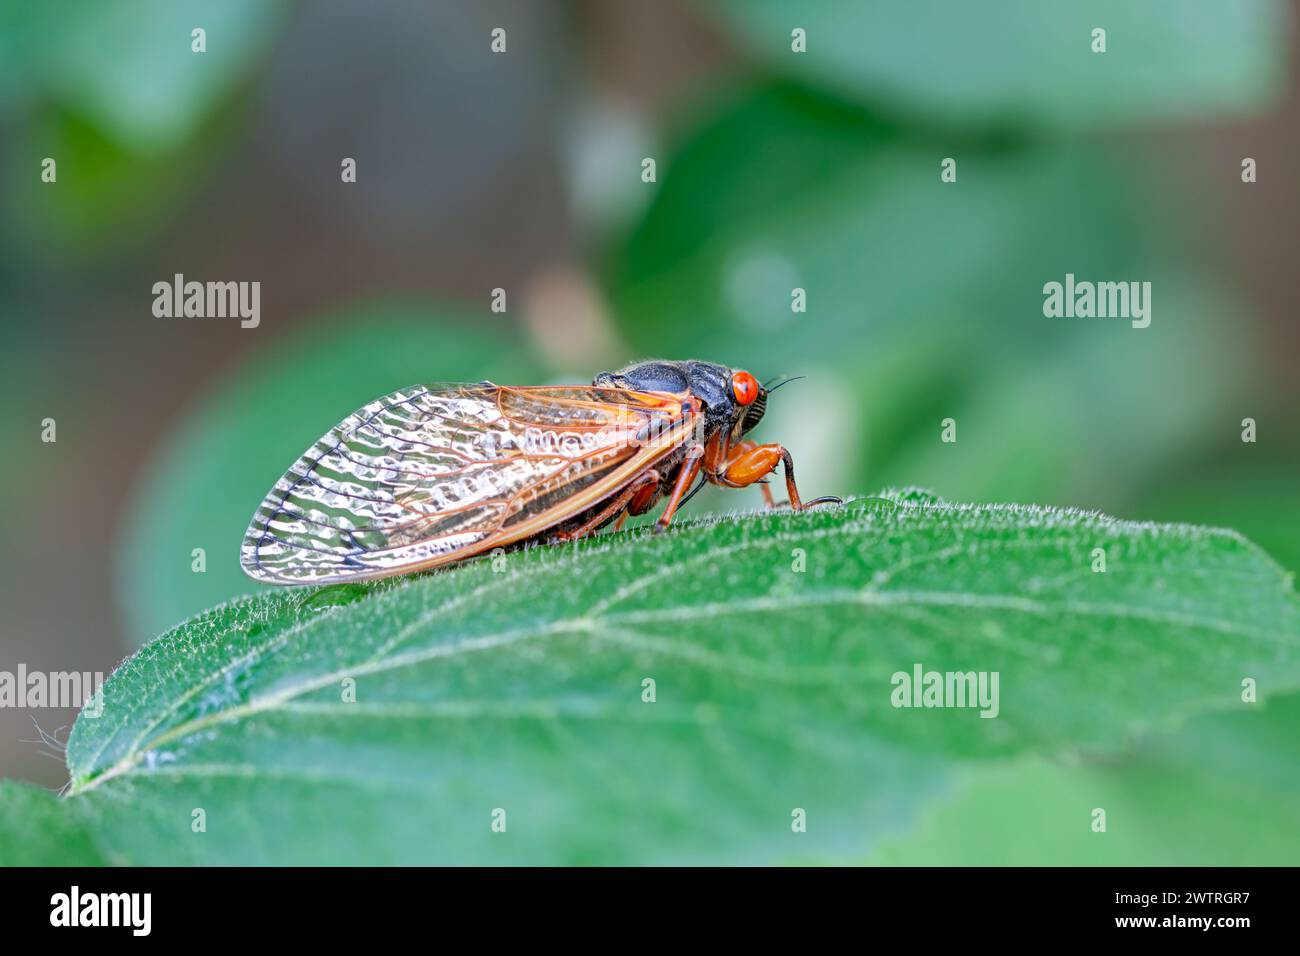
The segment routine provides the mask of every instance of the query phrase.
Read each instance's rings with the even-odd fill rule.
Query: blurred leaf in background
[[[22,126],[8,150],[8,164],[29,174],[8,177],[6,203],[13,213],[0,227],[10,266],[56,282],[72,268],[83,267],[91,260],[122,261],[144,249],[175,221],[176,208],[218,164],[221,153],[214,142],[231,127],[227,116],[216,116],[200,135],[179,145],[174,152],[142,154],[112,138],[74,111],[52,105]],[[44,156],[57,159],[58,189],[50,189],[38,178]]]
[[[1132,508],[1149,520],[1186,520],[1188,516],[1219,526],[1237,529],[1251,538],[1292,573],[1300,573],[1300,464],[1300,435],[1283,433],[1269,438],[1269,447],[1283,449],[1284,454],[1271,454],[1269,449],[1235,443],[1236,461],[1198,461],[1177,469],[1152,485]],[[1226,444],[1232,444],[1236,424],[1230,420],[1223,423]],[[1267,424],[1287,427],[1275,419]]]
[[[608,255],[608,286],[624,335],[644,352],[713,357],[766,374],[800,373],[837,383],[840,400],[805,404],[798,417],[833,422],[839,447],[821,452],[850,458],[855,478],[923,484],[957,496],[1119,507],[1134,484],[1165,466],[1243,386],[1247,359],[1240,340],[1220,316],[1234,308],[1229,294],[1170,253],[1137,188],[1117,158],[1098,148],[1021,142],[943,141],[785,86],[766,86],[737,95],[699,121],[671,155],[654,204],[624,245]],[[1049,319],[1043,315],[1043,285],[1068,273],[1100,280],[1147,280],[1153,283],[1153,325],[1137,331],[1124,320]],[[957,183],[940,182],[940,159],[959,154]],[[773,399],[773,407],[798,407],[802,382]],[[940,422],[951,416],[958,424],[956,444],[939,442]],[[807,290],[807,313],[791,310],[793,288]]]
[[[912,117],[966,125],[1015,123],[1055,129],[1217,117],[1262,108],[1275,96],[1285,76],[1285,4],[1279,0],[1096,0],[1085,3],[1043,2],[1039,0],[982,0],[976,3],[947,0],[824,0],[796,7],[783,0],[699,0],[699,8],[716,16],[768,65],[817,87]],[[791,53],[791,29],[805,29],[808,53]],[[1106,53],[1092,53],[1093,29],[1106,30]]]
[[[375,303],[352,307],[318,319],[314,328],[265,349],[183,415],[182,423],[159,450],[138,488],[123,528],[118,571],[127,634],[138,644],[197,612],[255,588],[239,568],[238,549],[251,515],[274,483],[306,449],[342,419],[372,399],[407,385],[440,381],[537,381],[541,373],[507,333],[492,327],[487,316],[456,308]],[[192,549],[205,548],[207,572],[192,572]]]
[[[229,0],[216,4],[185,0],[74,0],[63,3],[11,3],[0,5],[0,110],[15,127],[1,154],[13,174],[6,176],[4,239],[12,257],[46,270],[80,256],[109,254],[119,257],[147,242],[176,213],[172,205],[204,180],[203,171],[215,166],[232,136],[233,117],[220,110],[226,98],[267,54],[290,7],[284,0]],[[39,179],[44,157],[56,159],[59,188],[51,189]],[[191,30],[206,30],[206,53],[192,52]]]
[[[216,4],[195,0],[69,0],[58,3],[8,3],[0,11],[0,107],[13,108],[37,102],[56,102],[75,111],[107,137],[142,154],[172,150],[197,128],[203,117],[264,54],[290,7],[286,0],[225,0]],[[196,27],[206,30],[206,52],[193,52],[191,34]]]

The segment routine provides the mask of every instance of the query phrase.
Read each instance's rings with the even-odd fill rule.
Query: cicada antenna
[[[794,381],[804,379],[808,376],[799,375],[783,379],[771,385],[764,385],[764,389],[769,393],[777,389]],[[780,378],[780,375],[775,378]]]

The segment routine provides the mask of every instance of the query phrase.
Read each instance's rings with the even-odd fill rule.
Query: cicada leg
[[[688,458],[681,466],[674,486],[664,510],[656,524],[656,531],[661,531],[669,526],[677,509],[684,499],[701,470],[704,459],[703,449],[697,448],[688,454]]]
[[[726,476],[727,468],[733,463],[760,447],[757,443],[750,440],[742,440],[733,445],[718,448],[712,463],[716,483],[733,487],[742,487],[758,482],[766,508],[776,508],[777,504],[772,493],[769,482],[766,476],[772,469],[761,473],[759,478],[751,479],[746,483],[729,481]]]
[[[614,523],[613,530],[617,532],[622,530],[629,516],[638,516],[644,514],[652,508],[660,496],[658,479],[657,481],[643,483],[637,488],[623,510]],[[658,473],[652,470],[650,473],[658,477]]]
[[[626,518],[627,509],[645,489],[657,487],[660,481],[660,474],[653,469],[647,469],[612,498],[607,505],[594,516],[578,527],[555,535],[555,541],[566,542],[584,537],[621,512],[618,529]]]
[[[796,511],[822,504],[842,504],[842,499],[834,496],[824,496],[805,502],[800,497],[796,484],[792,459],[788,450],[776,443],[758,444],[751,441],[741,441],[731,448],[727,457],[720,465],[715,479],[718,483],[739,488],[763,481],[766,477],[774,472],[778,464],[784,464],[785,480],[791,509]],[[776,506],[769,488],[763,483],[764,500],[769,507]]]

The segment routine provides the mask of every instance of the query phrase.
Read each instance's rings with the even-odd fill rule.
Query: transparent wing
[[[680,396],[596,387],[503,387],[485,383],[414,386],[375,400],[341,422],[297,460],[266,497],[252,519],[241,549],[242,568],[256,580],[285,584],[317,584],[364,580],[429,568],[529,537],[605,498],[687,438],[694,423],[695,407]]]

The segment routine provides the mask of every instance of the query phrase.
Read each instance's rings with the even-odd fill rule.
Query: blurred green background
[[[108,671],[129,651],[187,615],[252,589],[237,567],[239,537],[262,495],[306,445],[363,402],[400,386],[430,380],[573,382],[644,356],[708,358],[770,375],[807,375],[774,399],[761,434],[793,449],[805,494],[867,493],[888,485],[922,485],[950,499],[1067,504],[1124,516],[1236,527],[1292,570],[1300,568],[1294,238],[1300,198],[1293,173],[1299,126],[1292,5],[1275,0],[1168,0],[1042,3],[1024,0],[638,2],[327,2],[108,0],[38,4],[0,1],[0,293],[4,527],[0,668]],[[1070,272],[1082,279],[1153,282],[1153,324],[1043,317],[1042,286]],[[190,280],[261,281],[261,326],[242,330],[237,320],[154,318],[152,284],[180,272]],[[30,741],[71,723],[73,712],[0,710],[0,773],[57,785],[66,778],[57,753]],[[757,508],[758,492],[707,493],[692,508]],[[1031,767],[1037,784],[1069,793],[1068,772]],[[1005,781],[985,782],[972,798],[975,815]],[[506,53],[488,50],[492,28],[507,29]],[[206,29],[207,53],[190,52],[192,28]],[[956,419],[958,443],[940,442],[941,421]],[[357,160],[357,183],[340,181],[342,158]],[[43,158],[57,159],[57,183],[40,181]],[[58,443],[40,442],[44,418],[57,420]],[[807,289],[807,312],[790,310],[792,288]],[[1107,29],[1107,52],[1092,53],[1092,28]],[[957,182],[939,181],[944,158],[957,159]],[[1258,422],[1258,442],[1240,441],[1244,417]],[[1242,158],[1257,161],[1258,182],[1242,183]],[[807,53],[791,52],[793,28],[806,30]],[[643,158],[656,159],[656,182],[642,182]],[[495,288],[506,290],[505,313],[488,308]],[[206,550],[207,571],[192,572],[193,548]]]

